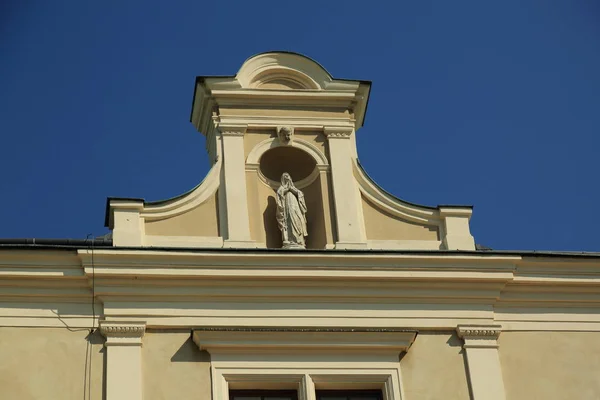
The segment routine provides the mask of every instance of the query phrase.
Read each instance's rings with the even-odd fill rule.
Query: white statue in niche
[[[276,197],[277,211],[276,215],[279,228],[282,232],[283,248],[305,248],[305,238],[307,235],[307,227],[306,216],[307,208],[302,191],[296,188],[288,172],[284,172],[281,178],[281,186],[278,188]]]

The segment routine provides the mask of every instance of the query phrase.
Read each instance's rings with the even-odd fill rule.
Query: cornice
[[[132,262],[141,273],[143,267],[156,268],[162,267],[175,268],[182,267],[186,268],[207,266],[213,268],[225,267],[229,269],[239,266],[246,268],[253,266],[261,267],[266,274],[276,269],[301,269],[306,271],[327,266],[332,271],[339,269],[355,270],[364,269],[371,271],[380,268],[391,271],[405,269],[431,271],[433,267],[437,273],[450,270],[510,273],[511,279],[519,257],[511,256],[493,256],[473,254],[457,254],[450,252],[429,251],[427,255],[424,251],[411,253],[364,251],[354,253],[346,251],[294,252],[284,251],[262,251],[258,250],[246,251],[216,251],[197,249],[190,251],[183,249],[173,249],[168,251],[163,249],[137,249],[115,248],[94,250],[95,267],[122,268]],[[78,252],[86,269],[91,267],[91,255],[83,249]]]
[[[357,329],[244,329],[234,328],[224,329],[220,328],[211,330],[204,328],[193,331],[193,339],[200,349],[209,351],[211,354],[232,351],[237,354],[247,352],[262,352],[273,351],[278,352],[300,351],[307,352],[314,351],[319,353],[343,351],[347,353],[352,351],[389,352],[400,352],[405,351],[411,346],[417,334],[416,330]]]

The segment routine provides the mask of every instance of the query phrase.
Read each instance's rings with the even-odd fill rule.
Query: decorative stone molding
[[[221,135],[224,136],[243,136],[245,132],[237,131],[221,131]]]
[[[120,321],[100,321],[100,333],[107,338],[105,346],[118,345],[124,346],[131,345],[137,345],[141,346],[141,340],[145,333],[146,326],[146,322]]]
[[[352,133],[351,131],[332,131],[330,132],[326,132],[327,138],[330,139],[340,138],[343,139],[349,139]]]
[[[107,324],[109,325],[103,323],[100,328],[101,333],[106,337],[111,337],[115,336],[122,337],[142,337],[145,332],[145,325],[134,326],[132,325],[123,325]]]
[[[329,138],[327,139],[338,138],[342,138],[346,139],[350,138],[354,130],[350,127],[324,127],[324,134]]]
[[[483,336],[481,337],[493,336],[497,338],[501,332],[501,328],[480,328],[458,327],[459,337],[472,337],[470,336],[478,337]]]
[[[464,340],[464,348],[474,347],[478,347],[480,348],[485,347],[498,348],[497,340],[501,332],[501,325],[459,325],[456,329],[458,336]]]
[[[221,136],[243,136],[245,133],[247,129],[247,125],[240,125],[226,124],[220,123],[218,126],[219,131],[221,132]]]

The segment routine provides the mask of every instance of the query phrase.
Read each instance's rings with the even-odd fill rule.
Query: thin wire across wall
[[[85,390],[87,385],[87,400],[92,400],[92,394],[91,385],[92,377],[93,367],[92,357],[93,353],[92,338],[96,331],[96,321],[95,298],[95,274],[94,251],[94,238],[92,234],[87,234],[86,241],[91,238],[88,250],[91,254],[92,282],[92,294],[91,298],[92,320],[86,348],[86,362],[84,376],[84,400],[86,400],[86,394]]]

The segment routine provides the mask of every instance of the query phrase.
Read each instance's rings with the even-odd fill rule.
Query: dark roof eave
[[[85,239],[68,239],[46,238],[0,238],[0,248],[25,248],[29,249],[38,248],[73,248],[112,247],[113,243],[112,239],[103,238]]]

